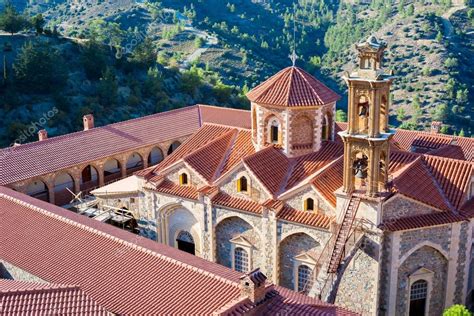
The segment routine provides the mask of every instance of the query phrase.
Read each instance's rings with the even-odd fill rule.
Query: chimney
[[[45,129],[41,129],[43,130],[38,131],[38,137],[39,141],[42,141],[47,139],[48,138],[48,134],[46,130]]]
[[[242,297],[248,297],[253,303],[258,304],[262,302],[266,299],[266,294],[274,287],[270,285],[266,286],[267,277],[261,272],[259,268],[258,268],[244,275],[240,279],[240,288]]]
[[[438,134],[440,131],[442,124],[442,122],[438,121],[432,121],[431,126],[431,133],[434,134]]]
[[[86,114],[88,115],[84,115],[83,118],[84,131],[86,131],[90,129],[94,128],[94,118],[92,114]]]

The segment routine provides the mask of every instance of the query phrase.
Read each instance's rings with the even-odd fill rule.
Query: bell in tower
[[[339,133],[345,144],[344,187],[344,192],[362,191],[368,195],[375,196],[385,190],[387,180],[386,169],[388,165],[389,149],[389,141],[393,134],[388,125],[389,99],[390,87],[394,77],[383,69],[383,56],[387,44],[371,35],[367,40],[356,45],[359,63],[358,68],[350,74],[346,72],[343,77],[348,87],[348,126],[347,130]]]

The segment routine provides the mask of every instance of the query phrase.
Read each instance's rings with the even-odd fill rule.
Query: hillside
[[[391,68],[398,77],[393,90],[393,102],[390,124],[411,129],[426,129],[432,120],[442,120],[445,124],[443,133],[471,135],[474,129],[472,115],[474,105],[473,66],[468,66],[474,58],[472,25],[473,19],[461,3],[445,0],[422,2],[377,0],[351,2],[332,0],[293,1],[289,0],[212,0],[202,1],[194,0],[132,1],[82,1],[68,2],[61,0],[42,2],[15,0],[16,4],[30,14],[42,13],[47,23],[46,27],[76,42],[93,39],[107,45],[117,64],[127,63],[136,50],[152,49],[156,56],[156,63],[152,63],[165,73],[171,72],[173,77],[194,66],[209,74],[208,84],[229,87],[236,96],[222,105],[245,107],[249,106],[241,97],[240,86],[244,92],[280,69],[291,64],[288,57],[294,46],[298,55],[297,65],[307,69],[344,97],[346,89],[340,78],[341,73],[354,67],[354,43],[373,33],[389,43],[386,66]],[[170,107],[181,106],[190,102],[203,102],[219,104],[218,98],[205,98],[199,95],[171,97],[177,102]],[[145,97],[132,115],[138,115],[167,109],[167,104],[151,106]],[[119,72],[119,79],[126,82],[128,73]],[[343,98],[338,106],[344,108],[347,101]],[[141,83],[143,75],[133,79]]]

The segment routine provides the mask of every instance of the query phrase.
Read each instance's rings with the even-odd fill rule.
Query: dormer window
[[[188,185],[188,175],[185,173],[181,173],[179,177],[179,181],[180,185]]]
[[[246,177],[244,175],[237,180],[237,190],[238,192],[242,192],[247,193],[248,191],[248,181]]]
[[[308,198],[304,200],[304,210],[307,211],[314,211],[314,199],[310,198]]]

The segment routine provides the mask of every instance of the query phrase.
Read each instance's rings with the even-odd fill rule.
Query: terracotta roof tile
[[[334,208],[336,205],[336,197],[334,191],[340,188],[343,184],[343,157],[340,157],[333,163],[326,168],[312,180],[312,183],[315,187]]]
[[[239,132],[230,152],[227,157],[221,171],[221,175],[225,174],[242,161],[242,158],[255,154],[255,148],[251,140],[251,131],[240,131]]]
[[[458,209],[466,201],[465,192],[467,192],[470,184],[470,180],[474,172],[474,163],[470,162],[439,157],[428,155],[423,155],[423,161],[427,166],[431,173],[437,181],[448,199],[453,206]]]
[[[407,166],[398,174],[394,175],[394,185],[398,192],[404,195],[426,204],[442,210],[451,210],[450,206],[442,193],[440,188],[433,177],[423,163],[422,158],[419,157]]]
[[[385,230],[392,231],[396,231],[414,229],[431,226],[435,226],[448,224],[456,222],[464,221],[467,219],[463,216],[449,211],[444,211],[430,214],[426,214],[415,216],[405,217],[383,223],[379,227]]]
[[[464,204],[461,208],[462,214],[467,217],[471,218],[474,217],[474,195],[473,197],[465,203]]]
[[[39,315],[110,315],[105,308],[101,306],[76,286],[26,282],[0,279],[0,303],[2,315],[30,315],[32,314]]]
[[[226,158],[226,153],[231,145],[238,131],[234,129],[229,131],[188,155],[184,156],[184,161],[188,164],[206,180],[209,182],[213,180],[218,172],[222,162]]]
[[[233,129],[229,127],[220,126],[216,125],[204,125],[204,126],[177,148],[171,155],[167,157],[159,164],[153,168],[154,172],[158,172],[163,169],[166,168],[202,147],[203,147],[217,138],[232,131]]]
[[[343,148],[342,144],[333,142],[325,142],[322,147],[318,152],[311,153],[297,158],[295,158],[294,164],[291,175],[286,186],[287,190],[291,188],[306,178],[322,168],[339,157],[343,154]]]
[[[230,208],[247,211],[248,212],[260,214],[262,213],[262,206],[257,202],[248,199],[238,198],[232,196],[222,192],[219,192],[212,200],[213,204]]]
[[[87,131],[81,131],[18,146],[6,148],[0,151],[0,164],[1,170],[0,185],[7,184],[48,173],[91,161],[147,146],[190,135],[197,131],[203,123],[224,124],[239,127],[248,127],[250,123],[250,111],[199,105],[151,115],[91,129]]]
[[[252,155],[244,158],[245,163],[256,177],[257,177],[267,190],[273,195],[277,194],[282,187],[289,171],[290,165],[290,161],[282,151],[272,146],[271,146],[259,151]]]
[[[176,184],[171,181],[167,180],[163,180],[154,190],[161,193],[178,196],[188,199],[197,200],[198,198],[198,193],[197,189],[192,186],[188,186],[180,185]]]
[[[332,218],[324,214],[317,212],[303,211],[297,210],[289,206],[284,206],[281,211],[277,213],[277,217],[283,220],[300,223],[300,224],[317,227],[321,228],[328,229]]]
[[[0,236],[1,251],[0,258],[48,282],[64,284],[75,284],[107,310],[121,314],[210,314],[240,295],[239,284],[240,273],[170,247],[66,210],[0,186],[0,222],[7,227],[15,227],[15,229],[4,230]],[[175,300],[179,297],[179,303]]]
[[[315,78],[303,70],[297,67],[289,67],[282,70],[273,76],[250,91],[247,95],[248,99],[252,102],[269,105],[287,107],[312,106],[317,106],[327,104],[339,100],[340,96],[326,86]]]
[[[251,129],[251,115],[250,111],[215,106],[203,105],[199,105],[200,111],[201,119],[203,123],[210,123],[223,125],[240,128],[247,129]]]

